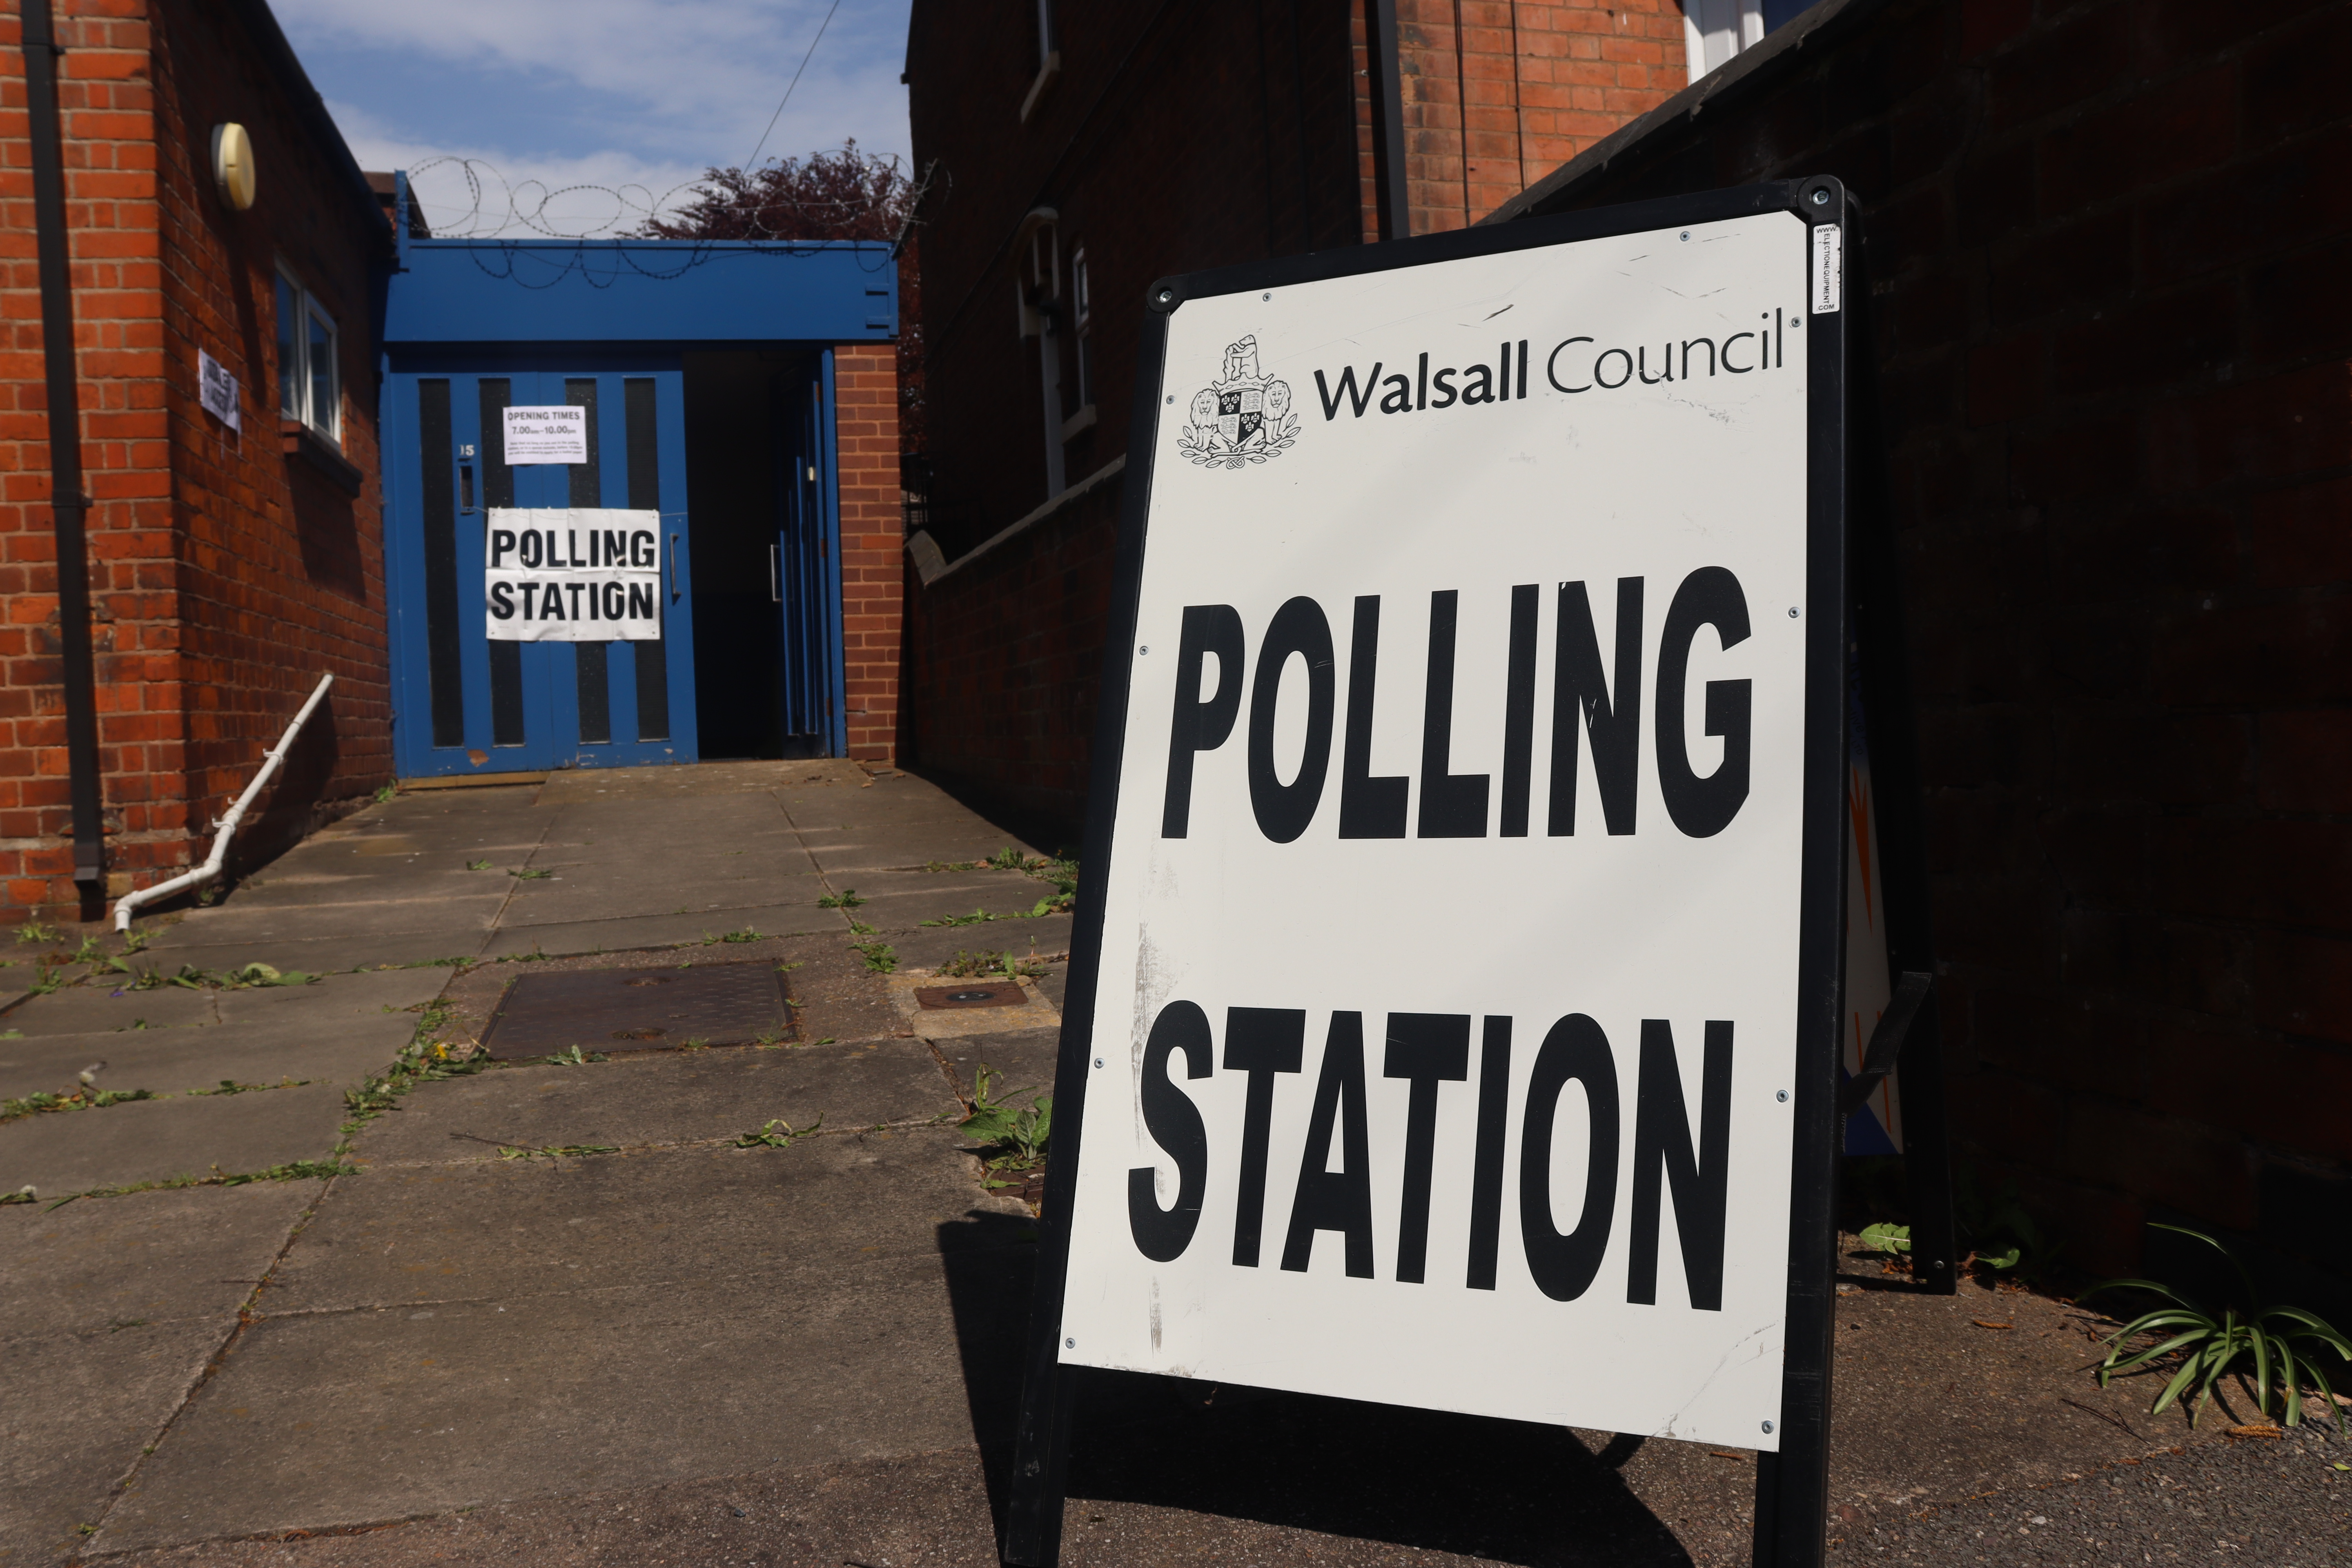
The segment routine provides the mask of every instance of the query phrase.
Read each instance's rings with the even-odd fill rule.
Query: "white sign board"
[[[1820,1016],[1818,1060],[1831,1059],[1835,987],[1801,984],[1808,739],[1821,688],[1815,616],[1835,639],[1843,606],[1809,601],[1809,302],[1818,307],[1808,224],[1783,211],[1185,299],[1167,317],[1132,647],[1113,654],[1129,684],[1100,935],[1060,1319],[1060,1361],[1727,1445],[1780,1447],[1801,1022]]]
[[[536,407],[509,406],[503,410],[504,462],[513,466],[583,464],[587,462],[587,409],[580,406],[559,405]]]
[[[226,366],[200,348],[198,355],[200,398],[202,407],[233,430],[240,429],[240,411],[237,381]]]
[[[660,513],[649,509],[490,509],[487,515],[485,609],[489,640],[554,642],[656,641],[662,637]]]

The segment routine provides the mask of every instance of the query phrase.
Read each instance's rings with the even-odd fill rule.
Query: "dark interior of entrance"
[[[820,756],[826,751],[824,729],[787,698],[787,672],[823,658],[822,626],[796,625],[779,578],[778,541],[793,528],[803,407],[818,366],[814,354],[795,351],[750,350],[687,353],[683,364],[697,702],[700,755],[707,760]]]

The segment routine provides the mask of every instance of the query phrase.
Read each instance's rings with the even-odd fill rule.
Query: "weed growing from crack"
[[[0,1100],[0,1123],[38,1114],[107,1108],[118,1104],[163,1098],[145,1089],[120,1091],[97,1089],[88,1084],[61,1093],[37,1092],[23,1098]]]
[[[943,977],[961,978],[1001,974],[1009,980],[1043,974],[1046,968],[1042,963],[1026,959],[1016,959],[1010,951],[984,951],[976,953],[960,950],[953,959],[940,966],[937,973]]]
[[[305,1086],[312,1080],[296,1080],[289,1076],[284,1077],[278,1084],[244,1084],[226,1078],[220,1080],[217,1088],[196,1089],[184,1091],[191,1096],[217,1096],[265,1091],[269,1089]]]
[[[1047,1155],[1051,1129],[1053,1096],[1039,1096],[1033,1105],[1016,1110],[998,1098],[994,1087],[1003,1077],[982,1061],[976,1075],[971,1111],[959,1125],[984,1142],[977,1151],[983,1162],[985,1185],[993,1190],[1023,1185],[1022,1181],[1004,1179],[1009,1176],[1024,1176],[1043,1164]],[[1022,1089],[1007,1094],[1030,1092]]]
[[[821,896],[816,901],[819,908],[832,910],[846,910],[859,907],[868,901],[853,889],[847,889],[839,893]]]
[[[178,1190],[197,1187],[235,1187],[267,1181],[323,1179],[360,1173],[359,1168],[331,1158],[324,1161],[298,1161],[247,1173],[223,1173],[215,1166],[208,1176],[184,1173],[162,1180],[89,1189],[63,1197],[47,1205],[52,1210],[81,1197],[101,1198],[160,1190]],[[29,1187],[17,1194],[0,1198],[0,1202],[26,1203],[36,1201]]]
[[[890,944],[877,941],[851,944],[854,950],[861,954],[866,967],[870,973],[886,973],[896,971],[899,959]]]
[[[604,1053],[583,1053],[581,1045],[575,1044],[568,1053],[554,1054],[542,1058],[544,1064],[572,1067],[608,1061],[610,1057]]]
[[[60,939],[61,933],[57,928],[44,924],[37,921],[28,921],[17,927],[16,941],[20,943],[45,943],[53,942]]]
[[[476,872],[487,870],[492,868],[492,861],[486,858],[466,862],[466,869]]]
[[[780,1119],[768,1121],[759,1131],[740,1134],[731,1147],[745,1149],[763,1147],[788,1148],[794,1140],[814,1134],[822,1127],[823,1116],[821,1111],[816,1121],[805,1128],[796,1129]]]
[[[454,1008],[446,1002],[436,1001],[425,1006],[409,1043],[399,1049],[393,1066],[383,1075],[368,1077],[358,1088],[345,1090],[344,1099],[349,1116],[339,1130],[347,1141],[383,1113],[398,1109],[397,1101],[417,1083],[478,1074],[493,1065],[478,1049],[462,1059],[451,1057],[447,1045],[432,1040],[454,1015]],[[349,1147],[347,1143],[338,1148],[338,1154]]]
[[[568,1144],[530,1147],[527,1146],[499,1146],[500,1159],[528,1159],[539,1157],[577,1157],[619,1152],[619,1145],[594,1145]]]
[[[553,874],[552,869],[541,868],[509,869],[509,875],[519,879],[543,879],[551,878]]]

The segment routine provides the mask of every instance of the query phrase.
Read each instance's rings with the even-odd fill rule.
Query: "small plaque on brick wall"
[[[201,404],[203,408],[232,430],[240,429],[238,384],[227,368],[206,353],[199,349],[198,363]]]

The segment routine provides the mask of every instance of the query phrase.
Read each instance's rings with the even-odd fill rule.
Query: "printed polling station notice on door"
[[[1766,1449],[1777,1447],[1789,1257],[1807,679],[1809,236],[1782,212],[1185,300],[1170,316],[1110,869],[1098,889],[1105,921],[1061,1327],[1063,1361]]]
[[[586,642],[661,640],[660,513],[647,509],[493,509],[488,511],[484,608],[489,640]]]

